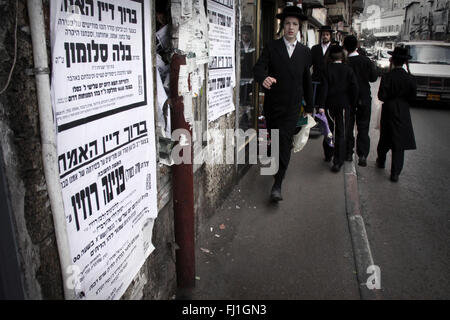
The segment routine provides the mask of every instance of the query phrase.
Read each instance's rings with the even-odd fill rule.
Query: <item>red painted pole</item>
[[[195,270],[194,205],[193,164],[192,163],[183,163],[172,166],[173,201],[174,209],[175,240],[179,248],[176,252],[177,283],[179,288],[191,288],[195,286]],[[183,129],[187,130],[192,138],[192,133],[190,128],[184,117],[184,112],[183,97],[178,95],[178,82],[180,69],[180,65],[186,65],[186,57],[175,53],[172,58],[170,69],[170,92],[172,106],[171,111],[172,131],[178,129]],[[188,138],[189,147],[180,152],[182,154],[187,149],[191,154],[192,160],[192,139]]]

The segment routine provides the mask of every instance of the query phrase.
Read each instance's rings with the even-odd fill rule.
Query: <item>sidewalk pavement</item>
[[[346,163],[346,169],[336,173],[330,172],[330,164],[323,161],[322,136],[311,136],[305,148],[298,153],[293,153],[282,189],[284,200],[276,204],[270,203],[269,196],[273,180],[272,176],[261,176],[259,165],[254,165],[241,180],[221,206],[200,231],[196,246],[196,287],[182,294],[182,299],[202,300],[219,299],[223,300],[272,299],[290,300],[305,299],[361,299],[361,293],[357,272],[358,249],[356,259],[353,252],[352,240],[347,213],[344,172],[352,168],[351,163]]]

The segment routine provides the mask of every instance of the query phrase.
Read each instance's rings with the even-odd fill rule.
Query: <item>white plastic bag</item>
[[[307,124],[303,126],[302,127],[300,131],[295,135],[294,134],[293,143],[293,152],[297,152],[301,151],[306,144],[308,140],[310,131],[310,129],[316,125],[316,122],[308,113],[307,118]]]

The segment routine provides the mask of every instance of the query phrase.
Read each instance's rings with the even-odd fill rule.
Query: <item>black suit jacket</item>
[[[298,117],[303,96],[306,103],[305,112],[313,112],[312,99],[312,86],[310,70],[311,62],[311,53],[309,48],[297,42],[294,52],[290,59],[283,38],[273,41],[267,44],[253,69],[255,80],[262,85],[264,79],[268,76],[275,78],[277,82],[273,84],[270,90],[265,90],[264,105],[264,110],[265,116],[273,119],[293,118]]]
[[[311,48],[312,60],[313,71],[312,78],[315,81],[320,81],[320,77],[322,70],[325,66],[326,62],[325,60],[325,56],[328,52],[330,47],[331,47],[331,43],[328,47],[327,50],[324,56],[322,48],[322,43],[315,45]]]
[[[324,67],[321,77],[321,82],[322,84],[319,91],[318,106],[328,108],[326,109],[335,108],[344,108],[355,107],[358,97],[358,85],[356,77],[351,67],[342,63],[329,63]]]
[[[358,82],[359,90],[359,99],[361,103],[366,105],[371,103],[371,93],[370,82],[376,81],[378,77],[376,69],[374,63],[367,57],[360,55],[357,56],[349,57],[348,60],[348,64],[353,70],[356,76]]]

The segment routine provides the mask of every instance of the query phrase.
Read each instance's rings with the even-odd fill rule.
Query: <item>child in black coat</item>
[[[356,77],[351,67],[344,63],[344,52],[342,47],[338,45],[332,45],[329,50],[328,62],[321,75],[321,87],[318,100],[319,112],[326,114],[330,129],[333,133],[334,139],[334,148],[329,146],[324,137],[323,145],[325,157],[325,161],[329,162],[333,157],[333,162],[332,171],[339,172],[344,162],[346,153],[346,145],[345,141],[348,131],[354,128],[349,128],[349,123],[350,109],[356,105],[358,94],[358,86]]]

